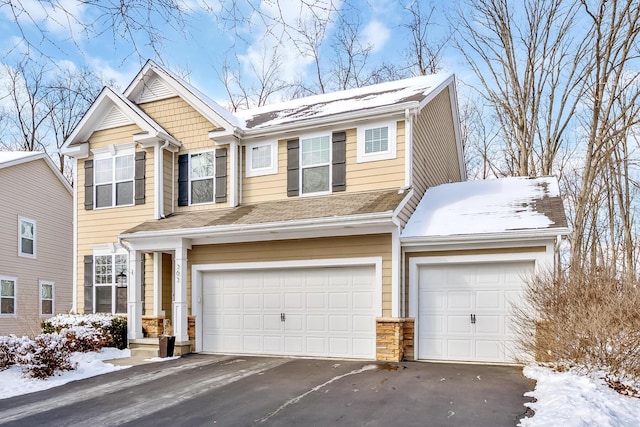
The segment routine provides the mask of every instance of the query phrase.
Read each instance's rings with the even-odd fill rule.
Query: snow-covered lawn
[[[77,364],[76,369],[71,371],[59,372],[55,375],[45,380],[38,379],[24,378],[19,366],[13,366],[3,371],[0,371],[0,399],[5,399],[10,397],[44,390],[78,380],[130,367],[128,366],[118,366],[103,362],[103,360],[122,358],[130,356],[130,350],[121,350],[105,347],[100,352],[78,353],[74,353],[71,359],[72,363]]]
[[[548,368],[532,365],[528,365],[523,371],[525,376],[537,381],[535,390],[525,395],[533,397],[538,401],[528,404],[535,412],[534,417],[522,419],[520,425],[524,427],[545,426],[564,426],[568,427],[589,426],[607,427],[620,426],[640,426],[640,399],[621,395],[610,388],[604,381],[571,372],[555,372]]]

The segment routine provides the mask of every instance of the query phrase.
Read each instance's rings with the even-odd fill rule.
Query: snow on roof
[[[0,151],[0,166],[12,162],[16,162],[22,160],[26,160],[30,157],[39,157],[44,153],[37,151]]]
[[[418,103],[425,99],[431,92],[446,82],[453,75],[441,74],[422,76],[337,92],[307,97],[237,112],[234,114],[244,121],[247,129],[255,129],[294,122],[306,119],[317,118],[355,111],[395,105],[413,101]]]
[[[491,180],[471,181],[439,185],[428,190],[419,204],[402,233],[402,237],[417,237],[485,234],[519,230],[562,228],[566,227],[566,220],[560,197],[558,182],[555,177],[530,178],[524,177],[513,177]]]

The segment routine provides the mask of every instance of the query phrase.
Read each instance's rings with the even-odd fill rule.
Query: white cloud
[[[22,0],[18,2],[12,2],[13,8],[8,7],[0,8],[0,12],[8,19],[12,21],[15,20],[22,26],[37,26],[44,30],[60,36],[64,36],[74,38],[81,32],[83,27],[82,23],[86,23],[86,16],[87,8],[83,1],[75,0],[59,0],[52,2],[44,2],[36,0]]]
[[[97,75],[99,75],[106,82],[113,80],[116,89],[124,90],[131,81],[134,76],[139,70],[139,64],[134,61],[130,61],[127,69],[117,69],[112,67],[105,59],[93,57],[95,58],[87,58],[87,63]]]
[[[367,24],[363,31],[364,42],[365,46],[372,46],[372,52],[377,52],[383,49],[390,36],[390,31],[381,21],[373,20]]]

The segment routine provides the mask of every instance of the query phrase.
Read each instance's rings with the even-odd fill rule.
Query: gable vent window
[[[215,178],[214,169],[215,171],[214,155],[214,151],[209,151],[190,155],[190,164],[189,168],[190,176],[190,198],[191,204],[212,203],[214,200],[214,182]]]
[[[96,159],[94,164],[95,200],[96,208],[132,205],[134,204],[134,155],[132,154]]]
[[[365,129],[365,154],[373,153],[384,152],[388,151],[388,127],[378,127],[380,128]]]
[[[302,194],[325,192],[330,192],[331,154],[330,136],[320,136],[303,139],[300,140],[301,148],[301,182]]]

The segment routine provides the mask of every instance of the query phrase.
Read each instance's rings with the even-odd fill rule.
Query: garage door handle
[[[470,317],[471,315],[471,324],[475,324],[476,322],[476,318],[475,314],[471,314]]]
[[[281,313],[281,321],[284,322],[286,318],[285,313]]]

